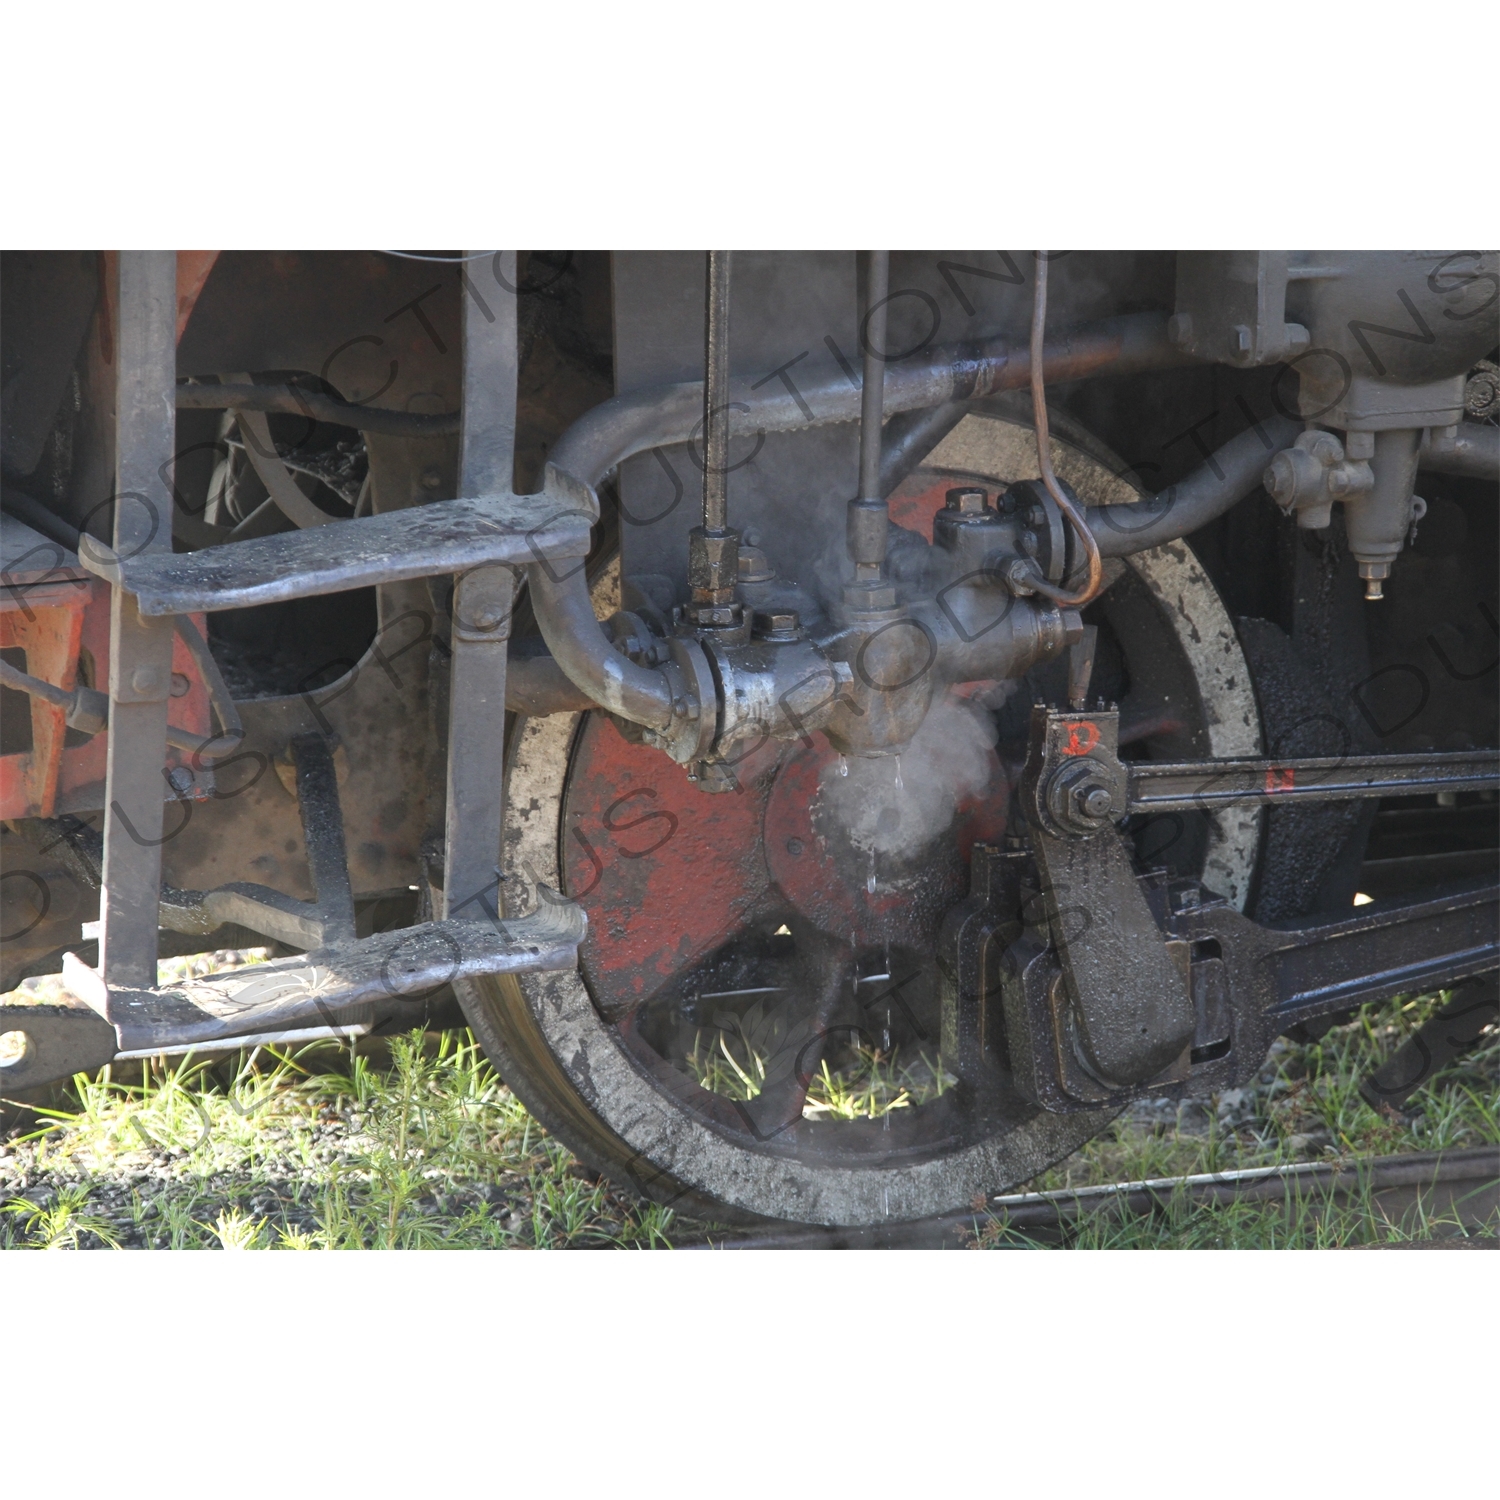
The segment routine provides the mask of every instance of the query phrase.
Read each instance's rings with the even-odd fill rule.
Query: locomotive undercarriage
[[[1087,1140],[1132,1099],[1223,1089],[1252,1076],[1276,1036],[1404,991],[1464,984],[1492,1005],[1496,939],[1495,531],[1492,256],[979,254],[539,256],[486,256],[455,267],[377,257],[118,256],[84,273],[21,267],[5,282],[55,294],[6,413],[6,580],[12,616],[107,611],[106,661],[10,664],[6,687],[32,695],[30,759],[7,816],[8,976],[63,965],[73,1004],[5,1007],[0,1029],[28,1038],[5,1075],[11,1093],[123,1056],[418,1022],[451,994],[527,1107],[587,1161],[645,1194],[715,1213],[854,1225],[944,1212],[1024,1180]],[[230,931],[270,937],[285,957],[237,975],[158,988],[159,929],[208,948]],[[881,1109],[837,1108],[835,1084],[855,1077]],[[108,749],[91,772],[61,726]],[[100,886],[98,956],[79,949]]]

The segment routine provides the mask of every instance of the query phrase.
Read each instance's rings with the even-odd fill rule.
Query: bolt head
[[[694,604],[689,609],[690,618],[699,629],[721,629],[734,628],[741,623],[743,615],[742,606],[733,603],[725,604]]]
[[[1094,785],[1080,789],[1078,796],[1079,806],[1090,818],[1103,818],[1109,813],[1113,805],[1113,798],[1111,793],[1106,787]]]
[[[1193,333],[1192,315],[1184,312],[1176,312],[1169,318],[1167,330],[1169,341],[1175,346],[1183,346],[1191,341]]]
[[[747,543],[740,547],[737,559],[737,576],[741,582],[766,582],[773,578],[775,574],[763,550]]]
[[[755,612],[752,623],[753,632],[759,636],[772,639],[787,640],[796,638],[800,630],[800,618],[796,610],[784,609]]]
[[[893,584],[877,580],[868,582],[851,582],[843,587],[842,600],[845,607],[858,611],[882,611],[894,609],[898,603],[897,591]]]
[[[946,508],[967,515],[975,515],[983,513],[987,507],[987,491],[981,487],[966,486],[951,489],[946,492]]]
[[[1242,355],[1249,354],[1253,347],[1253,337],[1251,329],[1246,325],[1241,324],[1233,327],[1231,331],[1231,343],[1235,352]]]
[[[135,669],[131,678],[131,686],[133,691],[139,694],[149,694],[159,692],[163,684],[163,677],[159,668],[142,666]]]

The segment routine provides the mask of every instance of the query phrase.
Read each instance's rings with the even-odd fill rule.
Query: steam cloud
[[[840,821],[856,845],[880,855],[914,852],[944,832],[951,825],[959,801],[988,787],[995,771],[990,752],[998,737],[992,718],[959,700],[941,700],[932,707],[917,734],[898,757],[848,759],[847,775],[841,774],[839,762],[832,762],[822,771],[820,793],[826,808]]]

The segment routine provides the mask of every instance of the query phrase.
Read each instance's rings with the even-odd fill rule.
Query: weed
[[[219,1214],[213,1229],[223,1250],[247,1250],[261,1248],[264,1219],[252,1219],[236,1208]]]
[[[119,1242],[106,1219],[82,1211],[90,1195],[88,1187],[70,1185],[59,1190],[51,1204],[38,1204],[24,1198],[13,1199],[4,1205],[4,1212],[21,1218],[27,1238],[37,1249],[79,1249],[84,1236],[92,1236],[111,1248],[119,1248]]]

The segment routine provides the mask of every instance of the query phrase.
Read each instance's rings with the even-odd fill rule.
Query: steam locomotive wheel
[[[502,1075],[540,1122],[589,1164],[640,1194],[720,1221],[761,1218],[853,1226],[914,1219],[958,1209],[1028,1179],[1073,1152],[1108,1123],[1115,1110],[1049,1115],[994,1078],[980,1085],[949,1069],[942,1054],[936,940],[944,912],[967,892],[968,853],[976,839],[1002,839],[1030,699],[1054,690],[1036,680],[999,708],[949,703],[954,725],[978,724],[966,780],[931,762],[884,760],[846,765],[825,741],[765,747],[736,767],[739,791],[705,795],[660,753],[626,739],[602,713],[520,720],[509,741],[506,866],[513,886],[547,883],[578,899],[590,919],[578,972],[496,977],[461,988],[470,1021]],[[1096,690],[1121,699],[1126,753],[1165,759],[1259,753],[1259,731],[1246,665],[1222,602],[1184,544],[1138,556],[1087,616],[1102,629]],[[1257,850],[1258,818],[1234,813],[1134,830],[1142,858],[1178,866],[1243,905]],[[913,527],[929,520],[950,477],[927,471],[904,485],[892,512]],[[922,833],[947,825],[924,843],[867,835],[886,807]]]

